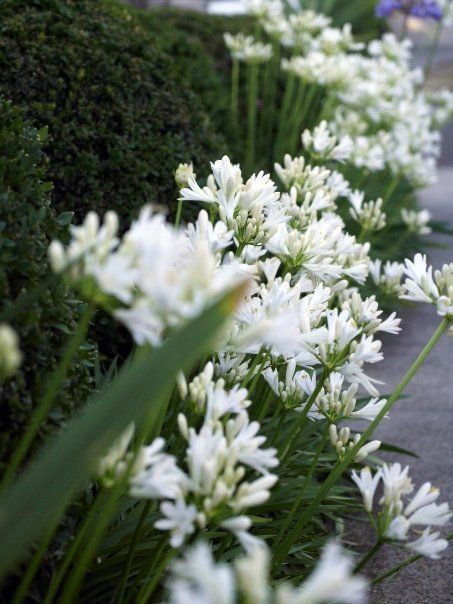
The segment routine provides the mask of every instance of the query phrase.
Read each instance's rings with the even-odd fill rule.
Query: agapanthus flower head
[[[237,60],[252,64],[258,64],[266,62],[272,57],[272,46],[269,44],[264,44],[258,41],[257,42],[253,36],[246,36],[241,33],[234,35],[225,32],[224,36],[224,40],[227,47],[230,51],[232,57]]]
[[[235,559],[234,566],[215,562],[207,542],[198,542],[185,552],[183,556],[171,565],[171,575],[167,582],[170,604],[186,604],[198,602],[205,604],[234,604],[238,602],[246,602],[250,604],[322,604],[328,601],[344,604],[362,604],[366,601],[367,581],[353,572],[353,559],[335,542],[331,542],[326,545],[316,566],[309,576],[297,587],[288,582],[281,583],[275,588],[271,585],[270,572],[270,553],[265,547],[251,548],[246,555]]]
[[[442,270],[436,270],[433,276],[433,267],[427,265],[426,255],[416,254],[413,261],[406,259],[405,262],[404,273],[407,277],[403,285],[403,293],[400,297],[407,300],[432,304],[437,308],[437,312],[441,317],[445,317],[451,320],[453,317],[453,263],[443,265]]]
[[[407,16],[411,16],[415,18],[425,19],[442,20],[442,10],[437,0],[380,0],[376,8],[376,15],[379,17],[390,17],[396,12],[400,12]]]
[[[428,482],[423,484],[413,496],[413,483],[409,476],[409,466],[403,467],[398,463],[384,465],[373,474],[368,467],[363,468],[360,473],[352,471],[352,478],[362,494],[365,509],[369,514],[373,513],[375,492],[382,482],[383,494],[378,503],[378,509],[374,523],[378,533],[379,538],[398,542],[402,546],[417,553],[433,558],[438,558],[440,553],[448,546],[448,542],[440,537],[439,532],[432,532],[432,527],[443,526],[448,523],[452,515],[448,505],[435,503],[440,494],[439,489],[435,488]],[[419,538],[413,541],[409,541],[411,529],[421,526],[427,527]]]
[[[431,215],[429,211],[425,209],[420,211],[410,210],[406,208],[402,208],[401,212],[401,216],[402,220],[408,228],[408,232],[420,235],[426,235],[431,233],[432,229],[429,225],[431,219]]]

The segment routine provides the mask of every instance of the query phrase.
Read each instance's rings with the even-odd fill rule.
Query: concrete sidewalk
[[[376,432],[376,437],[385,442],[411,450],[418,455],[419,460],[394,454],[383,455],[386,459],[410,465],[412,477],[416,487],[428,480],[441,489],[440,501],[447,501],[453,505],[453,338],[444,336],[405,391],[407,397],[397,402],[388,419],[384,421]],[[453,546],[449,547],[441,560],[422,559],[374,588],[371,599],[372,604],[451,604],[453,600]],[[386,386],[381,388],[382,392],[391,392],[398,383],[437,327],[439,320],[434,309],[424,304],[418,304],[402,312],[402,331],[401,335],[382,338],[385,360],[376,366],[373,376],[386,382]],[[422,204],[431,211],[435,220],[449,222],[453,227],[453,169],[442,168],[438,184],[425,191],[422,197]],[[377,576],[406,559],[404,553],[386,545],[369,566],[370,576]],[[436,267],[453,260],[453,238],[445,235],[434,235],[429,238],[445,247],[431,249],[429,261]],[[368,524],[353,522],[351,526],[352,541],[373,544],[373,535]]]

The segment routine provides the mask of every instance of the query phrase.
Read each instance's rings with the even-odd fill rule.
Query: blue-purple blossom
[[[416,18],[425,19],[441,20],[442,16],[442,12],[441,8],[436,0],[380,0],[376,8],[376,15],[379,17],[389,17],[395,12],[399,11],[407,16],[411,16]]]

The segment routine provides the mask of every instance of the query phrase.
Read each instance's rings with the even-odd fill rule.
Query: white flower
[[[402,292],[401,280],[403,276],[403,265],[397,262],[392,262],[388,261],[383,265],[381,259],[377,259],[369,262],[369,267],[370,275],[374,283],[390,295],[394,295],[399,296]]]
[[[3,379],[12,375],[13,375],[20,365],[22,360],[22,355],[19,348],[19,339],[16,333],[8,324],[2,323],[0,326],[0,379]]]
[[[200,241],[206,242],[211,253],[215,254],[221,250],[227,248],[232,244],[233,236],[233,231],[228,229],[223,222],[219,221],[213,225],[210,221],[206,210],[201,210],[197,220],[194,224],[189,224],[187,228],[187,232],[192,249],[195,249]]]
[[[435,503],[431,503],[419,508],[409,516],[408,521],[411,525],[430,525],[441,526],[446,524],[452,516],[447,503],[444,503],[439,505]]]
[[[427,505],[431,503],[437,499],[440,493],[439,489],[433,487],[428,481],[421,486],[417,492],[412,498],[409,504],[405,507],[404,514],[407,516],[409,516],[419,508]]]
[[[185,490],[188,485],[188,478],[179,468],[176,463],[176,459],[173,456],[161,453],[165,443],[162,438],[157,438],[152,444],[142,449],[140,462],[141,468],[134,473],[130,481],[130,493],[133,497],[149,499],[175,499],[182,498]]]
[[[261,539],[254,536],[248,532],[252,524],[251,519],[246,516],[237,516],[224,521],[221,526],[234,534],[247,553],[251,553],[256,549],[264,549],[266,543]]]
[[[410,528],[410,524],[406,518],[402,515],[398,515],[392,519],[384,534],[386,538],[393,539],[399,541],[405,541],[407,538],[408,532]]]
[[[326,602],[331,602],[353,604],[360,604],[366,601],[367,582],[362,578],[352,574],[353,560],[335,543],[330,543],[325,549],[319,562],[309,577],[297,588],[290,587],[287,583],[277,587],[276,604],[314,604]]]
[[[230,33],[224,33],[224,41],[233,58],[247,63],[256,64],[264,63],[270,59],[272,55],[272,46],[269,44],[264,44],[255,40],[253,36],[245,36],[242,32],[232,36]]]
[[[384,464],[382,467],[381,473],[384,486],[384,493],[383,500],[387,506],[393,505],[397,508],[402,495],[410,494],[413,490],[413,485],[411,480],[408,475],[409,470],[409,466],[407,466],[403,469],[399,463],[394,463],[392,464]]]
[[[241,593],[249,604],[265,604],[269,601],[270,591],[271,591],[269,583],[270,557],[269,552],[265,547],[255,547],[245,556],[235,560],[235,568],[239,589]]]
[[[416,211],[414,210],[409,210],[406,208],[402,208],[401,212],[401,216],[403,221],[407,226],[409,231],[416,234],[421,235],[426,235],[431,233],[433,231],[429,225],[431,218],[431,213],[427,210]]]
[[[270,490],[276,483],[278,479],[277,475],[268,474],[261,477],[251,483],[245,482],[240,485],[236,494],[234,502],[232,507],[237,511],[250,507],[261,505],[269,499],[270,495]]]
[[[364,460],[369,454],[374,452],[380,448],[381,441],[377,440],[373,440],[361,447],[354,458],[354,462],[358,463]]]
[[[386,224],[386,216],[383,210],[383,202],[382,198],[379,198],[375,201],[364,202],[364,192],[356,190],[350,193],[349,198],[351,204],[350,213],[353,219],[361,225],[366,231],[378,231],[384,228]]]
[[[96,469],[96,473],[101,479],[105,486],[110,487],[114,484],[117,478],[126,470],[128,458],[127,454],[129,446],[134,435],[135,429],[132,423],[113,443],[104,456],[97,462]]]
[[[444,551],[448,546],[448,542],[446,539],[440,538],[440,532],[432,532],[427,527],[419,538],[406,544],[407,548],[412,550],[417,553],[432,559],[440,559],[440,552]]]
[[[404,273],[407,277],[403,285],[405,292],[400,298],[414,301],[431,303],[439,298],[439,291],[433,279],[432,272],[432,267],[427,267],[426,255],[416,254],[413,261],[406,259],[405,262]]]
[[[195,506],[186,504],[183,500],[178,499],[174,503],[166,501],[161,504],[160,508],[163,518],[156,521],[154,526],[159,530],[170,531],[170,543],[173,548],[179,548],[183,543],[186,537],[194,532],[197,513]]]
[[[348,136],[344,136],[339,139],[334,135],[330,134],[327,123],[324,119],[319,125],[314,128],[311,133],[307,128],[302,135],[302,142],[306,150],[316,158],[326,160],[330,159],[342,162],[348,159],[351,154],[353,147],[352,139]]]
[[[296,371],[296,360],[293,358],[288,361],[285,374],[285,381],[279,380],[279,374],[277,369],[268,368],[263,371],[262,375],[273,391],[287,407],[299,405],[304,397],[312,393],[316,385],[316,376],[314,373],[311,377],[305,370]]]
[[[359,409],[352,412],[350,416],[357,419],[365,419],[371,421],[379,414],[387,402],[387,399],[382,399],[380,400],[376,397],[371,399],[366,405]]]
[[[235,582],[232,569],[225,564],[215,564],[208,546],[205,542],[200,542],[185,552],[183,557],[171,564],[172,577],[168,584],[171,604],[233,604],[235,600]]]
[[[193,170],[193,166],[191,162],[190,164],[184,163],[180,163],[178,167],[175,172],[175,180],[178,188],[181,188],[188,184],[189,178],[195,179],[196,175]]]
[[[373,505],[373,501],[376,490],[377,487],[381,478],[380,472],[376,472],[373,477],[370,468],[367,466],[361,469],[360,474],[357,474],[355,470],[352,471],[352,478],[358,487],[363,497],[364,507],[367,512],[371,512]]]
[[[262,449],[261,446],[266,441],[266,437],[257,434],[260,428],[259,422],[254,421],[250,422],[246,413],[242,413],[233,420],[229,420],[226,427],[226,432],[229,445],[229,456],[237,457],[238,461],[250,467],[263,474],[267,474],[269,469],[274,468],[279,464],[275,448]]]

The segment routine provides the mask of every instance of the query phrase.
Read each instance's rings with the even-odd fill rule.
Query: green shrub
[[[45,148],[49,161],[47,176],[54,184],[53,203],[59,210],[72,210],[80,218],[91,208],[101,213],[114,208],[126,222],[146,201],[173,205],[176,197],[172,173],[179,162],[192,160],[199,166],[208,166],[208,160],[226,151],[221,138],[213,133],[209,120],[200,103],[178,74],[174,64],[160,49],[156,37],[144,31],[125,6],[100,0],[6,0],[3,5],[0,27],[0,92],[18,104],[35,123],[48,125],[50,138]]]
[[[30,291],[48,277],[47,248],[51,236],[64,237],[67,222],[72,217],[68,213],[57,216],[50,206],[50,183],[43,181],[46,166],[42,150],[46,140],[46,129],[38,131],[23,120],[22,112],[7,101],[0,99],[0,289],[3,310],[7,309],[22,291]],[[60,280],[49,287],[34,301],[12,319],[11,323],[18,333],[23,357],[22,367],[15,375],[0,386],[0,471],[19,438],[42,389],[46,377],[57,365],[66,341],[76,323],[79,305]],[[91,387],[90,369],[93,353],[87,344],[74,361],[60,392],[57,404],[40,430],[39,440],[62,424],[66,415],[75,408],[78,402],[85,399]]]
[[[229,152],[236,162],[240,160],[240,148],[243,143],[231,129],[230,112],[231,78],[231,59],[223,38],[224,32],[253,34],[256,28],[254,20],[250,17],[213,15],[175,8],[160,8],[148,10],[137,10],[133,13],[140,26],[150,34],[156,37],[157,42],[164,51],[173,58],[180,76],[197,96],[218,130],[227,142]],[[245,98],[245,79],[241,78],[241,98]],[[197,165],[198,172],[202,166]]]

